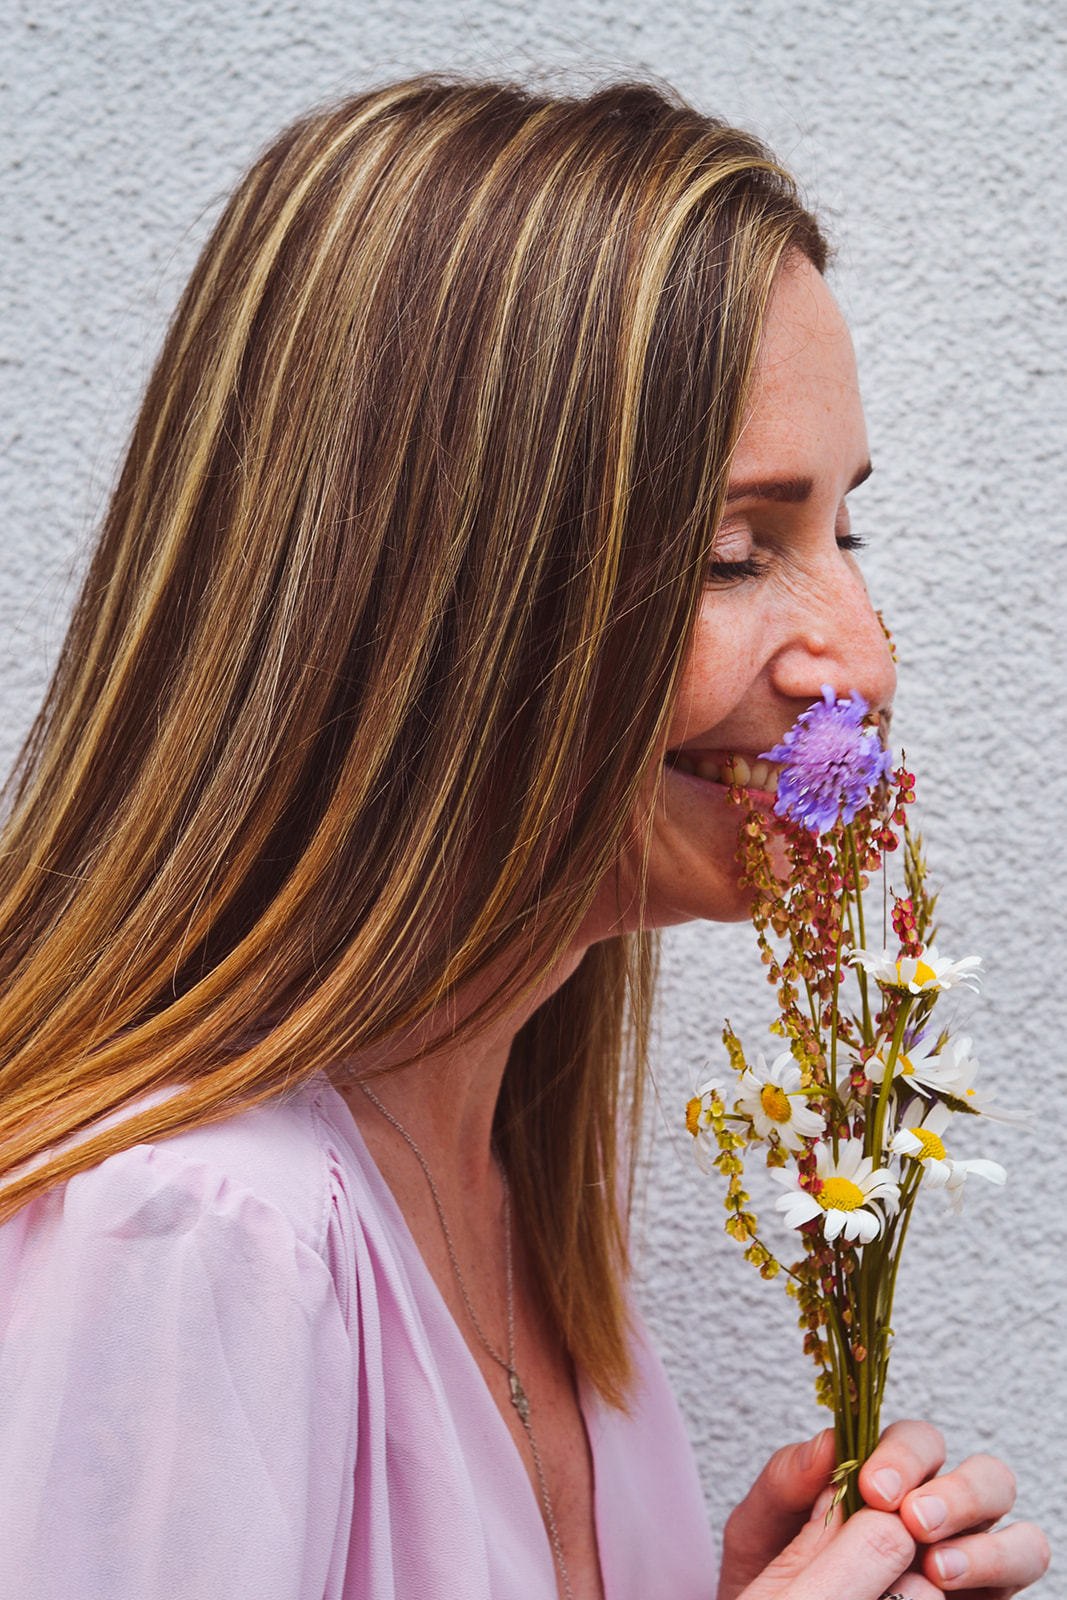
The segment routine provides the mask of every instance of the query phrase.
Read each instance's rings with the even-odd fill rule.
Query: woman
[[[653,929],[693,917],[743,917],[721,762],[759,756],[829,680],[888,705],[893,667],[852,558],[844,496],[869,470],[849,338],[821,277],[826,247],[787,178],[752,140],[640,86],[558,101],[507,88],[417,81],[351,100],[284,133],[239,187],[195,271],[153,377],[47,703],[22,756],[1,853],[4,1357],[0,1565],[6,1593],[39,1597],[697,1597],[715,1592],[712,1554],[688,1448],[662,1374],[626,1295],[626,1193],[636,1143]],[[829,1436],[780,1452],[728,1526],[720,1597],[1012,1594],[1044,1570],[1042,1535],[1026,1526],[986,1533],[1013,1498],[1007,1468],[982,1457],[938,1478],[943,1446],[931,1428],[893,1427],[861,1478],[870,1511],[826,1527]]]

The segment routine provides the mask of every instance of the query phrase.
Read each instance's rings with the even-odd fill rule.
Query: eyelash
[[[709,561],[707,571],[707,582],[728,582],[761,577],[769,562],[753,557],[749,557],[741,561],[729,562],[713,560]],[[841,551],[852,552],[865,548],[867,541],[861,537],[853,534],[848,534],[837,537],[837,546]]]
[[[741,561],[729,562],[711,559],[707,568],[707,582],[728,582],[742,579],[759,577],[764,571],[768,563],[764,560],[749,557]]]

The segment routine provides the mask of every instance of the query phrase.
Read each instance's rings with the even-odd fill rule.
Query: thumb
[[[916,1546],[898,1516],[863,1508],[844,1524],[839,1506],[827,1524],[824,1512],[833,1499],[828,1491],[810,1520],[792,1542],[743,1593],[741,1600],[875,1600],[895,1584],[913,1560]]]
[[[724,1530],[723,1561],[719,1600],[732,1600],[796,1538],[810,1517],[814,1503],[828,1483],[836,1459],[833,1430],[828,1429],[809,1441],[784,1447],[772,1456],[744,1500],[733,1510]]]

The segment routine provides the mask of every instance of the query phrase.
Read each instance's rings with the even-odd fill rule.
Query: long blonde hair
[[[515,87],[421,79],[353,98],[295,124],[252,167],[214,230],[178,309],[146,395],[50,691],[12,779],[0,855],[0,1170],[11,1173],[0,1216],[120,1149],[235,1114],[438,1013],[467,983],[505,967],[510,994],[543,976],[564,952],[618,855],[650,763],[657,759],[692,626],[771,285],[789,251],[823,264],[824,243],[786,176],[756,141],[644,86],[620,84],[583,99],[540,97]],[[617,1197],[619,1119],[640,1100],[640,1025],[623,1072],[627,986],[645,1015],[652,953],[641,936],[600,944],[515,1039],[498,1108],[497,1135],[542,1291],[567,1349],[609,1400],[622,1401],[629,1372],[624,1306],[625,1224]],[[97,1119],[166,1084],[178,1091],[99,1133]]]

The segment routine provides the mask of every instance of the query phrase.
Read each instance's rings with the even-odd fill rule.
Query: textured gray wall
[[[840,246],[834,283],[856,330],[877,474],[855,501],[871,585],[897,632],[902,667],[896,726],[919,773],[922,820],[943,891],[944,948],[984,954],[990,976],[970,1028],[1003,1099],[1037,1108],[1036,1133],[998,1130],[972,1142],[1010,1167],[1007,1190],[969,1195],[963,1219],[945,1226],[936,1203],[923,1208],[900,1287],[899,1344],[886,1410],[937,1419],[956,1454],[996,1447],[1018,1470],[1021,1514],[1039,1517],[1062,1544],[1067,1473],[1064,1160],[1064,781],[1065,328],[1063,115],[1067,96],[1067,17],[1061,0],[906,0],[896,5],[799,0],[643,5],[630,0],[462,0],[155,0],[151,4],[9,2],[0,27],[3,145],[0,545],[0,756],[6,766],[32,713],[61,634],[69,592],[167,315],[222,197],[261,143],[296,112],[341,91],[430,68],[525,76],[564,69],[580,82],[633,70],[665,77],[693,100],[763,134],[800,174]],[[775,1444],[820,1424],[786,1297],[754,1275],[721,1233],[718,1196],[696,1176],[677,1136],[681,1105],[702,1060],[715,1054],[723,1010],[754,1039],[771,1003],[743,930],[697,927],[669,938],[658,1083],[664,1115],[649,1186],[642,1271],[649,1317],[682,1396],[716,1522]],[[1061,1594],[1054,1571],[1033,1593]]]

